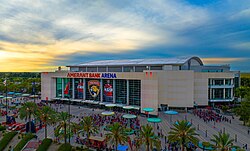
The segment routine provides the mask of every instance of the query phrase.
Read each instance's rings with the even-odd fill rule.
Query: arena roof
[[[188,61],[192,59],[193,59],[200,63],[200,65],[203,65],[203,63],[201,59],[198,57],[194,56],[192,57],[185,57],[169,58],[151,59],[138,59],[120,60],[107,60],[95,61],[83,63],[82,64],[72,65],[66,66],[69,67],[87,66],[113,66],[126,65],[130,66],[131,65],[180,65],[184,64]]]

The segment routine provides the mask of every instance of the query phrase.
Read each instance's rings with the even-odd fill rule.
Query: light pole
[[[70,97],[68,97],[69,104],[68,107],[69,119],[68,118],[69,122],[69,133],[68,136],[69,134],[68,138],[69,136],[68,140],[70,145],[70,105],[71,101],[70,103]]]

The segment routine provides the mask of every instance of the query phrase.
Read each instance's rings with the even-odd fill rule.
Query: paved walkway
[[[48,149],[47,151],[54,151],[58,150],[58,149],[60,145],[55,143],[52,143]]]
[[[171,123],[169,115],[163,113],[159,113],[159,117],[163,119],[161,123],[159,123],[159,129],[162,129],[163,135],[167,135],[174,121],[179,120],[187,119],[190,123],[191,121],[194,127],[196,127],[197,131],[197,132],[201,141],[210,141],[210,140],[213,136],[213,134],[219,134],[217,133],[221,131],[223,132],[224,131],[230,134],[231,138],[233,138],[237,137],[237,142],[233,142],[237,145],[241,147],[244,145],[242,144],[248,144],[248,148],[250,148],[250,135],[248,134],[247,133],[248,127],[242,125],[242,123],[236,116],[233,120],[229,115],[227,119],[231,119],[231,124],[228,122],[221,122],[217,123],[211,122],[205,123],[203,120],[196,116],[190,113],[181,113],[177,115],[173,115],[172,117],[172,121]],[[71,114],[78,116],[82,115],[84,113],[87,115],[96,114],[100,113],[105,110],[97,109],[93,110],[85,107],[81,107],[73,105],[71,105]],[[50,138],[54,138],[53,126],[48,126],[48,137]],[[141,125],[149,124],[153,125],[152,123],[148,123],[146,117],[143,117],[139,116],[140,122],[141,120]],[[41,141],[44,137],[44,128],[37,133],[38,137]],[[66,104],[62,109],[58,108],[58,111],[68,111],[68,107]],[[79,122],[77,118],[73,118],[72,117],[71,122]],[[165,147],[164,138],[162,140],[162,148],[164,148]],[[0,121],[4,121],[5,117],[0,117]],[[74,142],[74,138],[72,138],[71,140],[72,144]],[[156,125],[155,127],[155,132],[157,132]],[[207,137],[206,134],[206,130],[207,132]],[[54,107],[53,104],[52,107]]]

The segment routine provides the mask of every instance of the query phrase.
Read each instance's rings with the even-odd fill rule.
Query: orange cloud
[[[241,61],[245,60],[245,58],[202,58],[202,61],[206,64],[222,64],[234,62]]]

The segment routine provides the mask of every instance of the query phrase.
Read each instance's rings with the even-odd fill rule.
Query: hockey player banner
[[[95,98],[99,95],[100,89],[100,82],[97,80],[92,80],[88,81],[88,88],[89,92],[93,98]]]
[[[112,83],[111,85],[109,79],[106,84],[104,86],[104,95],[105,101],[110,102],[114,101],[113,100],[113,88]]]
[[[77,86],[78,98],[83,98],[84,87],[84,83],[80,81]]]

